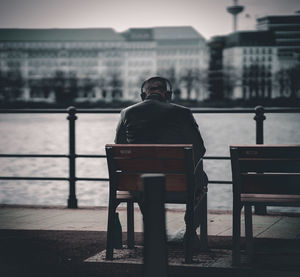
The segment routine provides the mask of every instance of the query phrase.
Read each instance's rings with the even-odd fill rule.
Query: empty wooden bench
[[[109,203],[107,233],[106,258],[113,259],[113,240],[114,232],[115,212],[118,205],[122,202],[127,202],[127,241],[129,249],[134,247],[134,220],[133,203],[137,202],[137,198],[130,193],[137,192],[142,193],[143,189],[142,186],[141,175],[147,173],[160,173],[165,174],[166,182],[166,203],[179,203],[186,204],[187,219],[186,222],[186,230],[187,238],[185,241],[185,262],[189,263],[192,262],[192,238],[194,200],[195,171],[192,145],[144,144],[109,144],[105,146],[106,150],[109,174]],[[202,211],[200,221],[201,234],[200,239],[203,247],[207,247],[207,194],[204,188],[199,201]],[[169,197],[171,191],[173,194]]]
[[[233,185],[233,245],[232,260],[234,265],[240,264],[240,240],[241,210],[244,206],[245,225],[246,247],[247,255],[252,262],[254,253],[253,244],[252,217],[252,206],[256,204],[263,204],[267,206],[300,206],[300,145],[262,145],[238,146],[232,145],[230,149]]]

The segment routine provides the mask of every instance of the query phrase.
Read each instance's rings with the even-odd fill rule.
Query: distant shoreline
[[[188,107],[192,107],[215,108],[233,108],[242,107],[249,108],[259,106],[259,105],[267,107],[300,107],[300,98],[276,98],[274,99],[262,99],[240,100],[231,100],[227,99],[223,100],[206,100],[202,101],[192,100],[175,100],[171,102]],[[102,101],[92,102],[77,102],[55,103],[20,101],[15,101],[13,102],[0,102],[0,109],[15,108],[13,109],[32,108],[67,108],[70,106],[74,106],[77,108],[123,108],[136,103],[139,101],[120,101],[106,102]]]

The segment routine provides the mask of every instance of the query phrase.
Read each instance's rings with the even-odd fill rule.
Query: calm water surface
[[[65,115],[57,114],[0,114],[0,153],[43,154],[68,154],[68,122]],[[207,150],[206,155],[211,155],[229,156],[229,144],[255,144],[255,123],[253,114],[196,114],[195,117],[199,125]],[[0,181],[0,203],[15,204],[65,205],[68,197],[68,182],[60,181]],[[79,114],[76,123],[76,150],[78,154],[104,154],[104,144],[113,142],[119,114]],[[66,177],[68,173],[68,160],[63,158],[0,158],[0,176],[17,176]],[[265,135],[264,139],[266,144],[300,144],[300,114],[268,114],[265,123]],[[108,182],[89,182],[77,182],[77,192],[78,204],[82,206],[106,206],[108,202]],[[108,177],[106,159],[84,158],[77,158],[76,171],[77,177]],[[208,204],[210,209],[232,209],[232,196],[231,185],[219,185],[209,184]],[[206,160],[204,166],[210,180],[231,180],[230,161],[218,161]]]

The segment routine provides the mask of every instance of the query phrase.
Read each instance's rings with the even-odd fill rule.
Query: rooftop
[[[175,26],[173,27],[154,27],[153,30],[154,34],[154,38],[157,40],[169,40],[194,39],[200,39],[204,41],[205,41],[204,37],[196,31],[193,27],[189,26]]]
[[[72,29],[0,29],[0,41],[72,41],[121,41],[128,40],[132,41],[167,40],[199,40],[205,41],[204,37],[199,34],[192,26],[172,26],[170,27],[137,28],[133,28],[121,33],[117,33],[113,28],[94,28]]]
[[[300,13],[294,13],[296,14],[288,15],[273,15],[257,18],[257,23],[261,23],[276,24],[284,23],[282,24],[300,23]]]
[[[122,33],[125,38],[132,41],[137,40],[145,41],[148,40],[200,40],[205,41],[204,37],[196,31],[193,27],[189,26],[168,26],[164,27],[141,28],[131,28],[126,31]]]
[[[125,39],[122,36],[116,32],[111,28],[89,28],[85,29],[0,29],[0,41],[121,41]]]
[[[226,38],[226,47],[243,46],[275,46],[275,37],[273,32],[269,31],[240,31],[233,33],[229,34]]]

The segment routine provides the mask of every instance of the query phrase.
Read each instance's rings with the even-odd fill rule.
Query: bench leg
[[[235,265],[239,265],[240,263],[240,242],[241,222],[241,209],[242,207],[240,203],[239,202],[237,203],[234,202],[233,209],[233,233],[232,237],[233,241],[232,258],[232,264]]]
[[[106,247],[106,259],[111,260],[113,259],[114,239],[114,229],[116,217],[115,210],[116,212],[116,203],[115,205],[114,201],[110,201],[109,205],[108,214],[107,234]]]
[[[129,249],[135,248],[134,247],[134,205],[133,201],[128,201],[127,204],[127,245]]]
[[[208,248],[208,242],[207,223],[207,195],[206,193],[201,202],[201,208],[200,217],[201,215],[200,222],[200,235],[201,249],[203,250],[207,250]]]
[[[245,205],[245,228],[246,246],[246,250],[249,261],[251,264],[253,261],[253,256],[254,252],[253,245],[253,237],[252,218],[252,206],[250,205]]]

